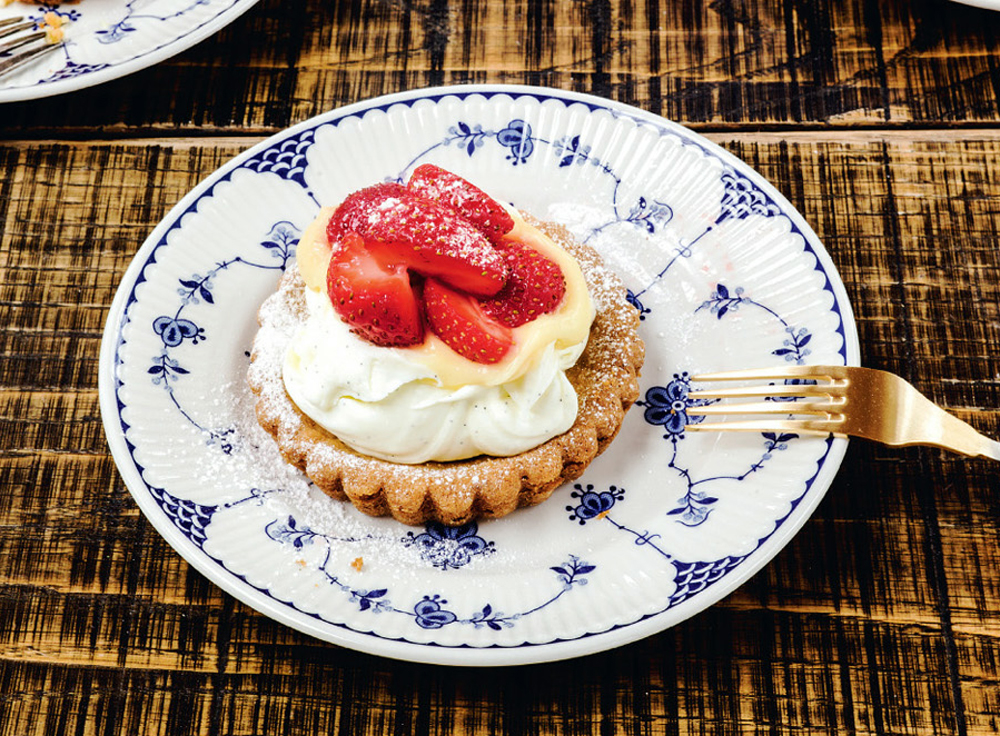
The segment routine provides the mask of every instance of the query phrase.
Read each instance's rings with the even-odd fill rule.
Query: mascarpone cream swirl
[[[531,365],[510,380],[494,385],[473,383],[455,387],[448,386],[425,361],[415,360],[410,348],[381,348],[355,336],[336,313],[324,292],[306,288],[308,319],[293,337],[286,355],[283,371],[286,390],[299,409],[354,450],[381,459],[407,464],[457,460],[479,455],[508,456],[524,452],[568,430],[575,422],[578,406],[576,393],[564,372],[574,364],[586,346],[586,338],[570,344],[554,339],[537,351]]]

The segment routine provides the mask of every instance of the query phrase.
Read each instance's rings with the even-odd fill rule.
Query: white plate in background
[[[87,0],[78,4],[54,3],[39,5],[16,2],[0,9],[0,20],[18,16],[40,20],[46,12],[55,12],[66,21],[64,46],[41,57],[10,74],[0,77],[0,103],[38,98],[66,93],[115,79],[151,66],[187,49],[227,25],[255,4],[258,0]]]

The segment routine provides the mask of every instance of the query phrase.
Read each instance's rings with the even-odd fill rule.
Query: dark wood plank
[[[1000,485],[994,466],[926,449],[897,450],[857,442],[823,505],[804,530],[765,570],[725,601],[674,629],[615,651],[569,662],[499,670],[463,670],[393,662],[315,641],[268,619],[224,594],[183,562],[142,518],[118,478],[100,430],[95,386],[101,327],[117,283],[146,233],[187,190],[253,140],[238,138],[125,140],[108,143],[21,143],[0,145],[0,166],[10,174],[0,183],[0,659],[0,735],[66,732],[194,734],[263,733],[698,733],[702,732],[992,734],[1000,705]],[[1000,436],[998,266],[1000,136],[988,130],[964,133],[714,134],[716,140],[773,180],[818,231],[839,268],[854,302],[866,363],[903,373],[929,395],[992,434]]]
[[[0,137],[118,136],[183,133],[272,132],[335,107],[387,93],[442,84],[503,83],[540,85],[591,93],[625,102],[699,128],[747,127],[984,125],[996,122],[1000,113],[1000,65],[997,61],[1000,15],[942,0],[750,1],[583,0],[566,4],[549,0],[480,4],[442,0],[356,0],[345,2],[263,0],[232,25],[181,55],[129,77],[62,97],[5,105],[0,120]]]

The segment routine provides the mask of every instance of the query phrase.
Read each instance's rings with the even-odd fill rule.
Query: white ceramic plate
[[[258,0],[84,0],[78,4],[55,3],[40,5],[16,2],[0,9],[0,20],[17,15],[39,20],[47,12],[54,12],[69,22],[65,27],[65,45],[16,71],[0,78],[0,102],[24,100],[66,93],[108,81],[151,66],[192,46],[228,24],[255,4]]]
[[[755,172],[710,142],[661,118],[601,99],[542,88],[481,86],[416,91],[359,103],[307,121],[251,149],[216,172],[180,202],[139,250],[111,307],[101,354],[101,406],[110,445],[126,484],[151,523],[193,566],[239,599],[294,628],[347,647],[414,661],[478,665],[529,663],[576,656],[620,645],[669,627],[714,603],[763,567],[806,520],[833,479],[847,445],[843,440],[767,435],[684,434],[689,372],[804,362],[858,364],[857,336],[843,286],[816,236],[786,201]],[[561,221],[598,249],[628,284],[648,349],[640,404],[629,413],[619,437],[582,477],[540,506],[460,529],[409,528],[387,519],[371,519],[319,493],[279,458],[272,442],[256,425],[245,377],[257,308],[291,262],[297,237],[323,205],[378,180],[405,178],[416,164],[428,161],[442,164],[538,217]]]
[[[953,2],[985,9],[994,10],[1000,10],[1000,0],[953,0]]]

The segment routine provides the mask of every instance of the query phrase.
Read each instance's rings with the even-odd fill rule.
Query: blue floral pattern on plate
[[[572,94],[514,88],[418,92],[336,111],[267,141],[220,170],[179,205],[149,239],[121,290],[106,333],[101,400],[115,458],[143,511],[182,554],[222,586],[293,626],[358,649],[434,661],[470,663],[524,662],[594,651],[659,630],[705,607],[762,565],[782,545],[776,531],[801,525],[831,479],[845,443],[774,434],[722,439],[709,462],[704,438],[687,437],[690,374],[728,362],[719,345],[732,345],[740,361],[856,361],[856,339],[843,291],[825,255],[793,210],[744,166],[690,132],[628,108]],[[281,463],[263,463],[273,448],[248,425],[243,377],[256,308],[293,257],[298,237],[318,209],[375,180],[402,180],[425,160],[468,174],[499,196],[557,219],[567,195],[583,201],[565,220],[579,238],[592,244],[624,278],[645,333],[648,357],[640,399],[610,451],[596,461],[579,482],[557,491],[554,500],[498,521],[407,529],[387,520],[370,520],[317,495],[304,478]],[[583,120],[602,120],[644,150],[643,160],[676,160],[689,179],[646,185],[631,148],[615,147]],[[343,164],[344,144],[386,146],[393,151],[375,171]],[[226,217],[227,237],[219,239],[217,203],[245,200],[239,217]],[[756,250],[786,253],[790,264],[776,274]],[[607,613],[600,603],[611,589],[619,592],[618,613]],[[191,459],[186,473],[166,458],[180,452]],[[742,537],[721,533],[738,519]],[[383,137],[403,124],[410,137]]]

